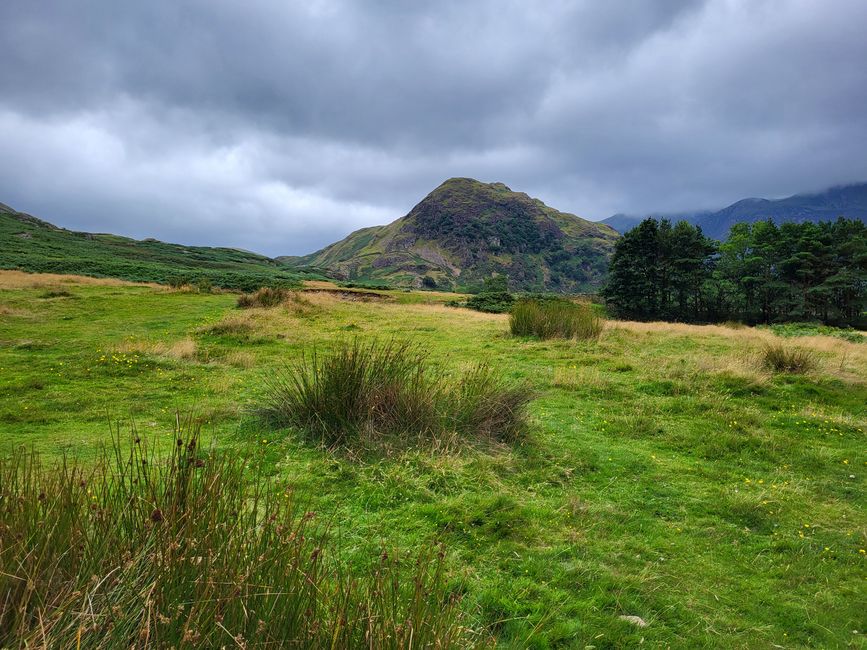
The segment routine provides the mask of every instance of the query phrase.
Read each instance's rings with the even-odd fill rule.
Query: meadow
[[[325,282],[311,282],[276,307],[238,309],[236,293],[201,293],[149,284],[3,271],[0,275],[0,455],[24,445],[50,458],[66,454],[85,463],[96,460],[118,426],[168,449],[174,444],[176,413],[190,414],[200,425],[204,444],[232,452],[253,453],[266,472],[328,524],[340,562],[361,573],[385,550],[408,558],[442,542],[447,589],[459,597],[466,624],[505,647],[822,647],[866,647],[867,516],[865,494],[867,403],[867,344],[826,335],[780,336],[770,329],[608,321],[598,338],[584,341],[512,337],[507,316],[447,306],[454,293],[339,290]],[[525,383],[533,392],[526,434],[507,441],[459,435],[373,447],[322,447],[290,426],[279,428],[260,415],[270,378],[313,349],[325,351],[344,341],[372,339],[410,341],[425,350],[431,365],[456,376],[484,362],[507,381]],[[812,351],[816,366],[802,373],[773,372],[761,363],[763,349],[779,343]]]

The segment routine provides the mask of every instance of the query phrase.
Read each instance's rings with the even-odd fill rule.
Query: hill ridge
[[[505,274],[512,289],[525,290],[576,291],[593,289],[601,283],[616,234],[613,229],[549,207],[539,199],[514,191],[502,182],[485,183],[468,177],[454,177],[446,180],[430,192],[405,215],[386,225],[363,228],[316,252],[296,258],[281,258],[292,264],[320,268],[342,279],[384,281],[407,286],[437,286],[443,288],[472,288],[493,274]]]

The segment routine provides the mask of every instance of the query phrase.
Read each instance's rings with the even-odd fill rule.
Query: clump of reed
[[[763,348],[760,354],[760,363],[764,368],[773,372],[783,373],[802,374],[815,369],[818,365],[818,359],[815,351],[804,348],[790,346],[780,343],[768,343]]]
[[[237,300],[237,308],[268,308],[277,306],[284,302],[290,295],[290,291],[284,288],[262,287],[254,292],[240,295]]]
[[[533,396],[526,385],[505,381],[487,364],[481,364],[454,379],[430,364],[426,353],[418,346],[408,342],[374,340],[365,344],[358,338],[340,343],[325,353],[316,350],[302,356],[301,360],[269,378],[263,413],[278,425],[294,425],[330,446],[351,444],[361,436],[368,439],[396,434],[418,440],[439,440],[451,434],[484,437],[500,441],[514,440],[526,427],[526,405]]]
[[[589,304],[572,302],[565,300],[547,300],[543,301],[528,299],[518,301],[512,309],[510,315],[510,329],[513,336],[533,336],[543,339],[557,338],[586,340],[599,338],[604,326],[604,320]]]
[[[162,459],[135,436],[127,447],[118,440],[94,462],[82,465],[67,458],[46,464],[37,453],[19,448],[0,458],[0,647],[112,648],[147,647],[465,647],[486,641],[462,626],[458,600],[448,595],[444,583],[442,550],[432,546],[409,565],[383,556],[372,570],[353,576],[332,556],[325,533],[312,513],[297,509],[289,493],[280,489],[252,459],[201,448],[193,421],[178,421],[173,451]]]

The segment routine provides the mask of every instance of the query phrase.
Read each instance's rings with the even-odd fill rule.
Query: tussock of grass
[[[171,342],[156,341],[158,342],[127,340],[114,348],[114,352],[121,354],[145,354],[170,358],[181,361],[187,361],[197,359],[198,349],[196,342],[189,337]]]
[[[248,319],[229,316],[216,323],[199,329],[198,333],[218,336],[248,337],[254,331],[255,327]]]
[[[543,339],[559,338],[572,339],[597,339],[604,328],[604,320],[587,304],[578,304],[563,300],[540,301],[534,300],[521,300],[513,308],[510,315],[510,328],[513,336],[533,336]]]
[[[277,306],[286,300],[290,292],[283,288],[262,287],[255,292],[239,296],[237,300],[237,306],[240,308],[268,308]]]
[[[65,459],[48,468],[35,453],[21,449],[0,460],[0,647],[112,648],[123,647],[465,647],[479,642],[461,624],[457,601],[445,593],[442,551],[425,551],[410,570],[384,554],[373,570],[353,579],[331,560],[313,513],[298,513],[291,499],[239,457],[200,450],[197,434],[187,425],[179,428],[173,454],[162,463],[136,438],[127,451],[117,444],[93,465],[81,466]]]
[[[332,446],[348,443],[360,436],[373,437],[390,434],[408,434],[417,438],[438,439],[455,432],[464,436],[479,436],[504,441],[515,439],[525,427],[526,406],[532,396],[525,386],[503,382],[488,365],[480,364],[454,381],[429,366],[427,356],[420,348],[410,343],[392,341],[363,343],[356,339],[351,342],[344,342],[328,353],[313,352],[270,379],[264,413],[276,423],[297,426]]]
[[[774,372],[799,374],[814,370],[818,365],[818,359],[816,353],[811,349],[792,347],[778,343],[766,344],[761,353],[760,359],[763,367]]]

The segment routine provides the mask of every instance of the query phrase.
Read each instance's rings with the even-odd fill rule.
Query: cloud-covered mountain
[[[681,213],[658,213],[646,215],[657,218],[665,217],[675,221],[684,220],[702,227],[705,234],[716,239],[725,239],[732,225],[739,222],[753,222],[771,219],[778,223],[789,222],[815,222],[832,220],[843,217],[867,221],[867,183],[862,183],[831,188],[821,192],[809,194],[800,194],[777,200],[758,198],[749,198],[738,201],[721,210],[710,212],[704,211]],[[601,221],[622,233],[636,225],[645,217],[617,214]]]

